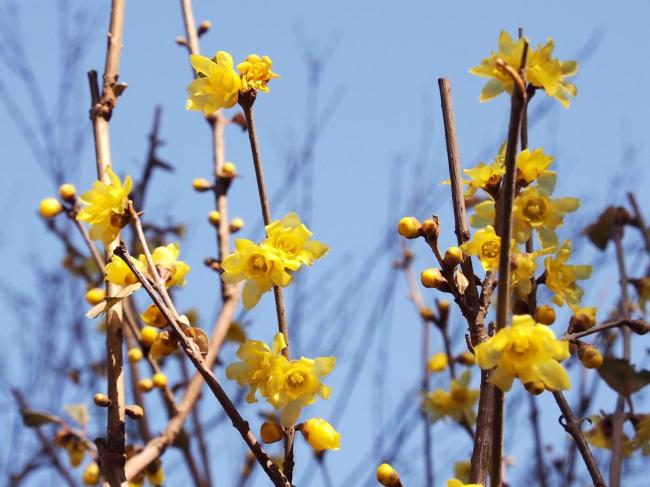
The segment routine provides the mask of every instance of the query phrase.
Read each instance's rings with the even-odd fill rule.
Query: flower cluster
[[[286,346],[283,336],[278,332],[270,349],[263,341],[247,340],[238,348],[237,355],[240,361],[232,364],[225,370],[228,379],[237,381],[240,386],[249,386],[247,402],[255,402],[258,392],[275,410],[281,410],[281,422],[283,426],[290,426],[298,422],[302,408],[315,402],[317,396],[328,400],[331,390],[319,380],[330,373],[335,366],[336,361],[334,357],[322,357],[314,359],[304,358],[289,360],[281,352]]]
[[[436,389],[426,394],[424,405],[424,409],[429,413],[430,419],[434,422],[444,417],[449,417],[458,422],[464,422],[470,425],[475,422],[475,416],[473,408],[479,396],[479,390],[471,389],[469,387],[471,376],[470,370],[466,370],[459,379],[452,380],[450,390]]]
[[[297,214],[292,212],[287,215],[281,220],[274,221],[265,227],[267,238],[259,244],[246,239],[238,239],[235,243],[235,252],[224,259],[222,265],[223,271],[222,278],[225,283],[235,283],[245,280],[246,282],[243,292],[243,304],[246,309],[251,309],[259,302],[261,295],[275,286],[284,287],[288,286],[292,279],[290,272],[296,272],[303,264],[309,266],[315,261],[325,256],[330,249],[325,244],[311,239],[312,234],[302,222]]]
[[[189,95],[185,109],[203,111],[206,116],[223,108],[231,108],[238,102],[240,93],[252,91],[269,92],[268,84],[271,79],[280,77],[271,70],[272,62],[268,56],[250,55],[241,63],[236,66],[240,73],[235,72],[232,56],[228,52],[220,51],[214,57],[210,58],[196,54],[190,55],[190,61],[198,76],[188,87],[187,91]]]

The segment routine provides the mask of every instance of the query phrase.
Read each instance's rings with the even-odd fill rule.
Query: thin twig
[[[570,334],[565,334],[562,338],[562,340],[574,341],[574,342],[586,336],[604,331],[613,328],[626,327],[638,334],[642,335],[650,331],[650,326],[645,320],[631,319],[622,319],[620,320],[606,322],[583,331]]]

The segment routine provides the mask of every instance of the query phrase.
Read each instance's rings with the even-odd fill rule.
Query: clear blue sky
[[[323,70],[319,107],[338,97],[336,109],[316,148],[314,211],[309,224],[317,237],[331,245],[332,254],[309,271],[310,293],[323,293],[322,301],[331,302],[331,288],[313,289],[314,282],[338,265],[337,280],[358,268],[368,253],[380,243],[405,205],[418,156],[426,162],[422,174],[430,186],[432,205],[419,215],[440,214],[446,244],[453,242],[447,190],[437,184],[447,176],[436,79],[443,76],[452,80],[461,153],[465,167],[479,163],[478,156],[505,137],[508,103],[504,96],[484,105],[477,102],[483,82],[466,71],[494,48],[501,28],[514,34],[520,25],[535,45],[552,36],[556,42],[556,55],[566,60],[594,48],[577,76],[578,96],[568,112],[555,103],[542,121],[531,128],[530,143],[554,153],[560,173],[557,194],[584,197],[585,209],[565,230],[567,237],[607,203],[623,203],[625,190],[637,191],[642,205],[650,208],[646,162],[649,158],[646,90],[650,83],[650,69],[644,60],[648,6],[642,2],[485,2],[291,1],[222,2],[195,0],[195,18],[212,20],[213,29],[200,40],[204,54],[229,50],[237,60],[253,52],[270,55],[281,78],[272,83],[270,95],[261,94],[255,107],[269,187],[276,189],[284,177],[288,151],[302,143],[307,81],[304,53],[321,53],[327,62]],[[177,168],[175,174],[156,173],[145,219],[163,221],[169,216],[190,223],[182,253],[193,267],[187,288],[177,294],[182,307],[198,306],[204,317],[203,327],[209,327],[218,297],[215,276],[201,264],[214,250],[214,236],[204,217],[211,208],[210,197],[192,192],[191,179],[209,175],[210,159],[209,130],[199,114],[184,111],[185,88],[191,76],[185,51],[173,42],[183,31],[178,2],[128,1],[121,79],[130,84],[111,121],[114,166],[117,172],[138,174],[145,154],[154,105],[163,106],[161,157]],[[343,436],[343,450],[327,457],[336,486],[373,444],[380,417],[388,419],[408,389],[417,382],[419,361],[419,325],[401,275],[397,274],[395,306],[376,320],[380,330],[344,418],[337,425]],[[5,224],[0,247],[6,264],[3,280],[26,292],[34,284],[30,261],[35,258],[52,268],[62,256],[60,246],[46,233],[36,214],[37,202],[57,187],[37,165],[27,144],[4,109],[0,111],[0,143],[5,173],[0,183]],[[51,113],[59,75],[56,2],[19,1],[26,53]],[[66,177],[82,189],[90,185],[94,172],[85,70],[103,68],[108,1],[92,3],[99,13],[98,28],[88,34],[89,51],[76,74],[73,113],[85,128],[86,143],[78,170]],[[227,132],[227,158],[235,162],[243,176],[231,190],[231,211],[251,224],[258,218],[259,208],[246,136],[234,128]],[[361,312],[336,330],[348,334],[343,340],[359,341],[394,254],[371,264],[357,304]],[[219,468],[236,470],[243,451],[234,433],[224,426],[218,430],[236,448],[225,451],[216,441],[211,448]],[[251,315],[253,338],[271,340],[274,328],[270,294]],[[405,446],[404,476],[413,486],[420,483],[421,462],[410,460],[422,433],[417,429]],[[0,80],[32,121],[29,94],[3,66]],[[436,449],[461,460],[472,448],[460,432],[452,447],[441,439]],[[595,280],[593,296],[606,303],[613,301],[605,283],[614,279],[609,265]],[[561,439],[554,403],[542,401],[548,438]],[[329,381],[335,400],[352,362],[348,352]],[[322,323],[316,315],[320,307],[313,304],[303,324],[310,337]],[[281,208],[274,208],[275,218],[296,207],[299,191],[293,191]],[[389,187],[400,176],[402,201],[390,201]],[[418,269],[431,260],[423,245],[415,245]],[[450,474],[450,465],[436,463],[437,486]],[[351,485],[362,485],[381,455],[377,449],[363,476]],[[331,406],[325,403],[312,407],[313,415],[331,416]],[[13,318],[2,330],[9,338],[22,326]],[[307,452],[299,447],[297,479],[301,479]],[[384,390],[373,393],[372,380],[383,372]],[[91,399],[79,391],[69,390],[69,402]],[[170,485],[180,485],[181,467]],[[212,406],[205,400],[203,410],[210,417]],[[245,410],[251,419],[262,407]],[[78,9],[84,2],[72,0],[67,3]],[[14,384],[20,384],[21,369],[16,371]],[[436,426],[438,437],[450,429]],[[311,485],[321,485],[318,474]],[[98,348],[102,337],[93,336]]]

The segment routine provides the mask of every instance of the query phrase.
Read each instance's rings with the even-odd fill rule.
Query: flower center
[[[288,375],[286,381],[288,389],[298,389],[304,384],[305,380],[305,375],[300,372],[293,372]]]
[[[499,255],[500,245],[498,241],[494,240],[491,240],[484,243],[481,247],[481,256],[492,259],[497,257]]]
[[[265,274],[268,270],[268,266],[266,258],[262,255],[258,254],[254,254],[248,259],[247,266],[248,270],[251,275],[255,277],[259,277]]]
[[[529,220],[533,222],[539,222],[543,221],[548,212],[548,205],[544,198],[535,197],[530,199],[526,202],[522,211],[525,217]]]
[[[513,340],[511,346],[512,351],[517,354],[522,355],[528,351],[530,347],[530,343],[529,339],[525,336],[516,336]]]

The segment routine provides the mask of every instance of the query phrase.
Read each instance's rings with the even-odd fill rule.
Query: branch
[[[583,331],[570,334],[565,334],[562,338],[562,340],[566,340],[574,342],[586,336],[604,331],[609,329],[621,327],[626,327],[638,335],[644,335],[650,331],[650,326],[645,320],[629,319],[624,319],[608,322],[593,327]]]

